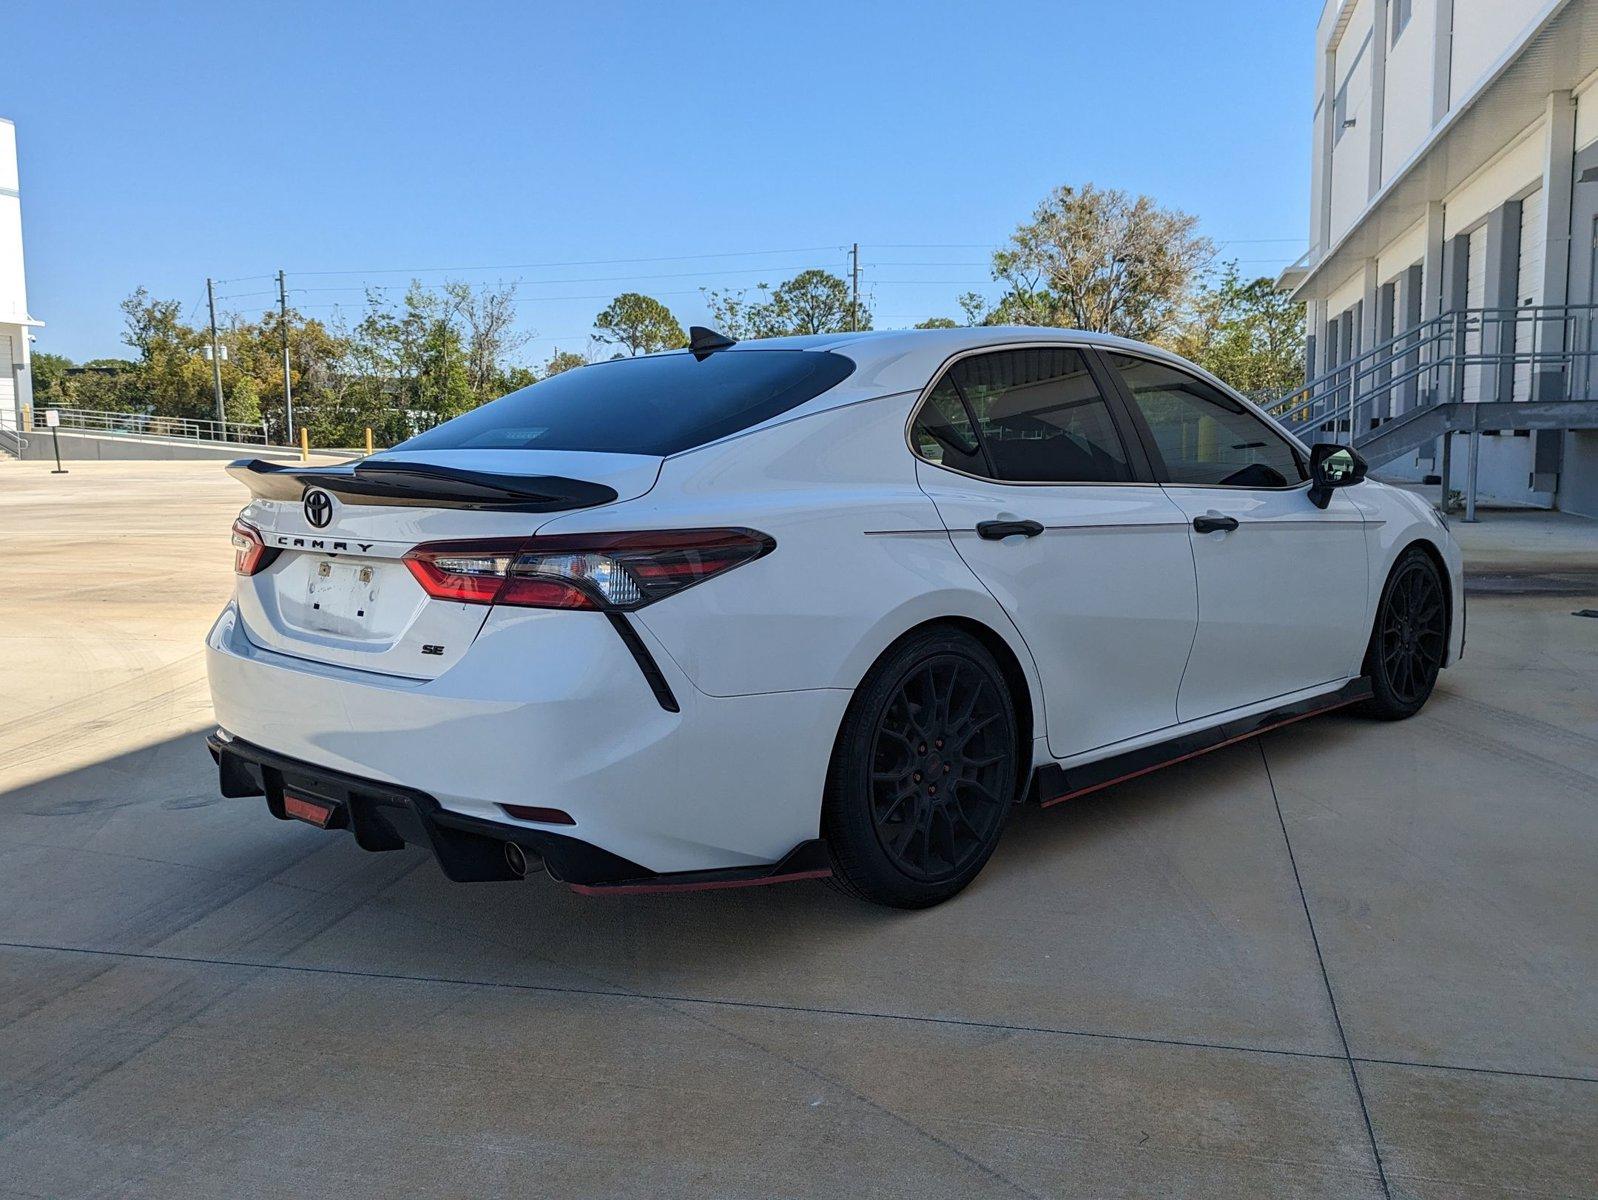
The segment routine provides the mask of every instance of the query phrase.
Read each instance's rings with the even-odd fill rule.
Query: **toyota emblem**
[[[331,522],[333,511],[333,500],[328,492],[318,489],[310,489],[305,495],[303,501],[303,509],[307,522],[315,528],[324,528]]]

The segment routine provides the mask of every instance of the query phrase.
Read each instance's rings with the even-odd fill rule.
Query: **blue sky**
[[[905,325],[930,315],[954,315],[960,291],[988,291],[987,255],[1054,185],[1087,181],[1142,192],[1192,213],[1243,269],[1269,275],[1304,249],[1315,5],[1310,0],[924,3],[542,4],[125,4],[22,0],[0,75],[0,113],[18,124],[30,307],[46,323],[36,347],[82,358],[120,354],[118,301],[141,283],[200,317],[206,276],[222,278],[223,307],[249,312],[272,302],[270,273],[287,270],[294,305],[323,318],[358,312],[363,285],[458,279],[517,282],[530,362],[583,345],[594,314],[615,291],[644,290],[665,300],[686,324],[705,315],[698,288],[775,283],[807,265],[843,270],[847,243],[857,241],[878,325]]]

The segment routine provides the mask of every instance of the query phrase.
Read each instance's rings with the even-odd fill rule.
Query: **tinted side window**
[[[1170,366],[1129,356],[1111,355],[1110,362],[1119,371],[1149,427],[1172,483],[1264,487],[1291,487],[1306,478],[1297,451],[1276,432],[1237,401],[1193,376]]]
[[[1131,481],[1133,477],[1125,447],[1080,350],[1051,347],[1004,351],[967,358],[956,363],[947,377],[959,387],[975,420],[995,478],[1005,481],[1079,483]]]
[[[946,375],[933,390],[920,410],[912,429],[912,442],[918,454],[928,461],[976,475],[989,475],[988,468],[969,418],[955,386]]]

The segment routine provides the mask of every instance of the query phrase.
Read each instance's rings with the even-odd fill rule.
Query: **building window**
[[[1413,0],[1392,0],[1391,7],[1391,28],[1390,45],[1395,45],[1409,22],[1412,14]]]
[[[1354,81],[1361,62],[1370,46],[1375,32],[1373,28],[1366,33],[1365,38],[1354,55],[1334,96],[1332,117],[1334,146],[1340,140],[1344,132],[1354,124],[1349,112],[1349,90]]]

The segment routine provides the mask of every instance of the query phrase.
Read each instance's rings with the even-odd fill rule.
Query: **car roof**
[[[938,329],[860,331],[740,341],[721,353],[750,353],[765,350],[795,350],[839,353],[856,362],[856,371],[841,385],[794,410],[793,415],[802,415],[854,402],[870,395],[881,396],[924,389],[950,358],[972,351],[1041,344],[1091,345],[1102,350],[1126,352],[1171,363],[1212,382],[1236,396],[1236,390],[1194,364],[1158,346],[1100,332],[1050,327],[1012,326],[979,326]]]
[[[790,349],[843,352],[863,366],[870,361],[892,358],[910,351],[945,357],[969,349],[1025,342],[1087,343],[1107,348],[1150,350],[1158,348],[1110,334],[1069,328],[1022,326],[971,326],[950,328],[841,332],[747,340],[735,344],[731,350]]]

